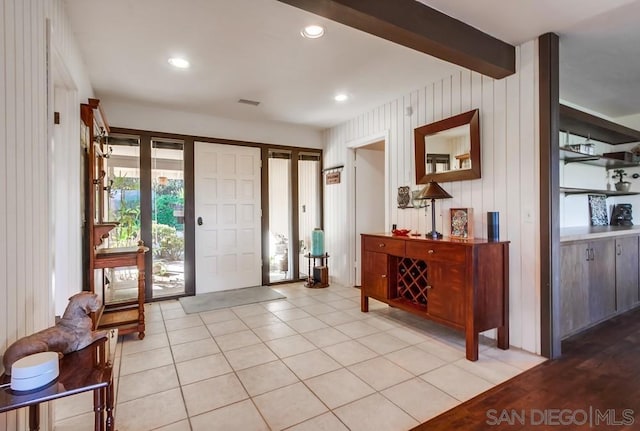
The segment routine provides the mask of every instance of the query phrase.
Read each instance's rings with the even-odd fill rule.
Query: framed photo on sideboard
[[[450,211],[451,228],[449,237],[465,239],[473,238],[473,208],[451,208]]]

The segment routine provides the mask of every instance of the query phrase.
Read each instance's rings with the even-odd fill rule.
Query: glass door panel
[[[185,242],[184,231],[184,171],[183,142],[153,139],[152,143],[151,156],[152,212],[151,210],[153,244],[152,245],[152,294],[153,298],[168,296],[183,295],[185,291],[184,263]]]
[[[107,178],[105,190],[100,200],[107,222],[116,222],[117,226],[110,231],[106,246],[111,247],[136,247],[141,237],[140,208],[140,146],[138,137],[122,137],[114,136],[109,138],[108,144],[110,156],[103,158],[103,171]],[[104,270],[104,302],[110,304],[137,300],[138,294],[137,282],[138,276],[137,267],[119,267]]]
[[[292,268],[289,261],[291,254],[291,186],[291,152],[272,150],[269,153],[268,171],[269,197],[269,283],[292,280]]]
[[[316,153],[300,153],[298,160],[298,205],[299,209],[298,213],[299,237],[299,278],[304,279],[308,278],[308,260],[303,256],[311,251],[311,234],[314,228],[322,227],[321,224],[321,170],[320,155]]]

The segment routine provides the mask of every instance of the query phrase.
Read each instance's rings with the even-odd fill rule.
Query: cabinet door
[[[365,251],[362,257],[362,284],[361,288],[364,295],[387,301],[388,296],[388,254]]]
[[[561,309],[560,328],[561,336],[567,335],[589,324],[589,264],[590,248],[588,242],[565,245],[561,246]]]
[[[427,311],[430,316],[441,319],[460,325],[464,325],[465,308],[464,299],[465,266],[461,265],[449,264],[437,262],[428,262],[427,266],[428,280],[430,288],[427,291]]]
[[[615,239],[607,239],[609,240],[593,241],[590,243],[591,251],[591,260],[589,263],[589,310],[591,323],[597,322],[615,313],[616,306],[615,253]]]
[[[638,237],[632,236],[630,237],[622,237],[615,240],[616,252],[615,260],[616,274],[616,310],[621,311],[628,310],[639,301],[639,293],[638,289],[639,281],[639,248]]]

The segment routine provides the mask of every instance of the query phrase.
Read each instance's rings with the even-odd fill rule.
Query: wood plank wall
[[[531,41],[517,47],[517,73],[503,80],[496,80],[465,70],[414,91],[325,132],[325,166],[345,164],[350,156],[349,143],[388,131],[387,150],[390,154],[390,183],[391,223],[422,232],[430,230],[430,214],[427,221],[424,210],[396,208],[397,187],[408,185],[414,190],[420,189],[415,183],[413,128],[476,108],[480,110],[482,156],[482,179],[441,184],[454,198],[436,203],[438,230],[446,235],[450,232],[448,209],[454,207],[470,207],[474,209],[474,231],[481,237],[486,237],[486,213],[491,210],[500,212],[500,239],[510,241],[510,313],[511,345],[540,353],[539,288],[539,227],[537,219],[539,212],[539,146],[537,108],[537,41]],[[348,188],[352,183],[353,172],[342,172],[346,179],[342,184],[325,187],[325,230],[327,249],[335,252],[331,270],[333,279],[346,285],[352,285],[353,255],[338,256],[338,250],[348,250],[355,237],[346,222]],[[406,107],[412,107],[412,115],[407,115]]]
[[[54,305],[52,283],[54,254],[52,208],[52,152],[49,113],[53,91],[51,65],[47,39],[48,25],[53,29],[51,44],[86,91],[90,89],[61,0],[3,0],[0,4],[0,129],[0,354],[18,338],[52,325],[54,321]],[[27,430],[26,409],[16,412],[0,414],[0,430]],[[41,411],[41,430],[51,430],[52,410],[44,405]],[[71,115],[79,117],[79,106],[74,106]],[[79,136],[76,141],[67,143],[78,148]]]
[[[0,20],[3,24],[0,31],[0,49],[4,67],[0,71],[1,92],[0,97],[0,127],[3,142],[0,146],[0,206],[0,294],[0,348],[4,351],[14,340],[49,325],[51,314],[50,270],[51,254],[49,250],[48,173],[47,105],[46,46],[46,3],[38,0],[4,0]],[[24,412],[0,415],[0,428],[12,429],[25,429],[26,422]]]

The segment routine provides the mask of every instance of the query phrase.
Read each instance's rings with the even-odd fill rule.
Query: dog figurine
[[[54,326],[24,337],[11,344],[5,353],[3,359],[5,374],[10,375],[13,363],[22,358],[32,354],[48,351],[58,352],[60,357],[64,355],[84,348],[99,339],[106,336],[107,331],[92,331],[93,322],[87,314],[97,311],[101,305],[98,295],[88,292],[81,292],[71,297],[63,315]]]

